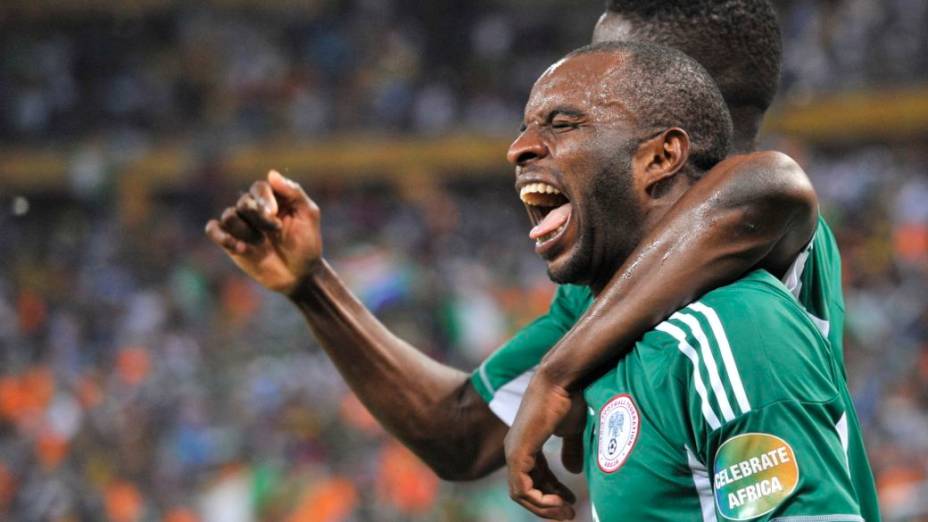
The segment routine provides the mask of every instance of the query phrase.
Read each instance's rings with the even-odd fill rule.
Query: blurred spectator
[[[84,16],[80,24],[53,14],[22,20],[8,18],[0,38],[0,92],[8,102],[0,115],[0,137],[6,140],[33,141],[55,137],[82,138],[101,134],[115,140],[133,136],[149,142],[181,134],[231,142],[280,135],[309,137],[356,130],[431,134],[457,127],[508,134],[516,125],[528,88],[544,67],[567,50],[586,44],[601,4],[574,6],[568,15],[557,3],[535,3],[530,16],[519,2],[503,3],[490,12],[481,3],[465,3],[448,9],[426,9],[412,2],[357,2],[352,8],[337,2],[323,9],[223,9],[170,7],[155,9],[143,16]],[[783,96],[804,97],[815,92],[913,84],[928,79],[927,3],[916,0],[790,0],[780,3],[784,42]]]

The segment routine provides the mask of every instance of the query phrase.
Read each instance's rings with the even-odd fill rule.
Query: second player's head
[[[727,104],[734,123],[733,149],[740,152],[752,150],[763,116],[777,91],[782,53],[779,26],[775,12],[769,0],[606,0],[606,10],[594,28],[593,43],[608,41],[628,41],[654,43],[679,49],[703,65],[717,83]]]
[[[516,186],[534,224],[531,237],[536,240],[536,252],[546,261],[550,277],[558,283],[589,284],[595,291],[606,282],[637,245],[643,236],[690,186],[693,181],[727,155],[731,136],[731,121],[718,88],[704,68],[680,51],[658,45],[624,42],[609,42],[580,48],[550,67],[536,82],[526,103],[522,132],[509,148],[508,160],[516,166]]]

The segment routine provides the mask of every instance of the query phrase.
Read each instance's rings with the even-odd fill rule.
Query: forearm
[[[305,317],[312,331],[345,380],[361,401],[382,424],[444,478],[453,479],[469,478],[486,473],[502,464],[502,432],[494,423],[502,425],[471,388],[467,374],[436,361],[394,335],[355,298],[325,261],[290,296]]]
[[[733,159],[695,184],[669,211],[615,274],[592,305],[573,328],[543,360],[539,374],[553,384],[569,389],[582,386],[631,350],[635,341],[664,318],[712,288],[731,282],[753,267],[759,266],[777,272],[783,271],[814,230],[814,203],[809,204],[807,187],[803,181],[784,176],[779,157],[765,158],[760,165],[750,165],[752,155]],[[744,172],[749,165],[757,172]]]

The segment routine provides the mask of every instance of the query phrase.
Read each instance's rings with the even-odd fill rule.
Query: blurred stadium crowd
[[[256,289],[202,236],[202,225],[241,189],[207,166],[193,169],[183,187],[155,194],[142,213],[130,212],[132,193],[119,190],[118,174],[93,155],[76,154],[62,188],[0,199],[0,509],[0,520],[158,521],[517,520],[528,517],[509,499],[501,476],[468,485],[444,484],[381,430],[349,392],[286,300]],[[75,17],[0,18],[0,138],[5,142],[67,147],[102,139],[112,151],[179,139],[205,155],[282,134],[302,139],[345,133],[437,134],[460,131],[508,136],[514,133],[528,88],[538,73],[563,52],[586,42],[600,5],[568,10],[554,3],[359,1],[303,11],[171,7],[128,18],[88,12]],[[553,289],[527,240],[527,222],[507,176],[455,177],[414,189],[385,180],[360,183],[331,180],[310,185],[323,211],[327,256],[366,304],[397,333],[441,360],[470,369],[518,327],[545,310]],[[928,212],[928,147],[919,143],[818,146],[773,136],[766,143],[794,155],[811,175],[842,249],[846,284],[848,372],[887,515],[898,521],[928,516]],[[785,47],[782,97],[801,97],[830,91],[928,82],[928,4],[917,0],[785,1],[781,6]]]
[[[47,16],[8,24],[0,38],[3,59],[0,68],[0,95],[5,101],[0,127],[4,139],[45,141],[95,135],[128,141],[168,135],[231,144],[282,132],[308,138],[341,131],[438,133],[454,129],[510,134],[518,120],[528,86],[554,58],[588,40],[593,22],[602,8],[598,1],[566,9],[554,2],[449,2],[421,5],[417,2],[364,0],[356,2],[310,2],[297,14],[287,9],[241,12],[193,7],[187,4],[143,16],[95,17],[88,15],[51,20]],[[781,97],[803,96],[822,91],[928,79],[928,41],[923,30],[928,20],[928,5],[918,0],[854,0],[836,1],[796,0],[783,3],[784,67]]]

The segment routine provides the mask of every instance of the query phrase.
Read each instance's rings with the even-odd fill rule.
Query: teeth
[[[532,203],[525,198],[530,194],[552,194],[557,195],[562,193],[558,189],[546,183],[540,182],[532,183],[525,186],[520,190],[520,197],[524,203]]]

